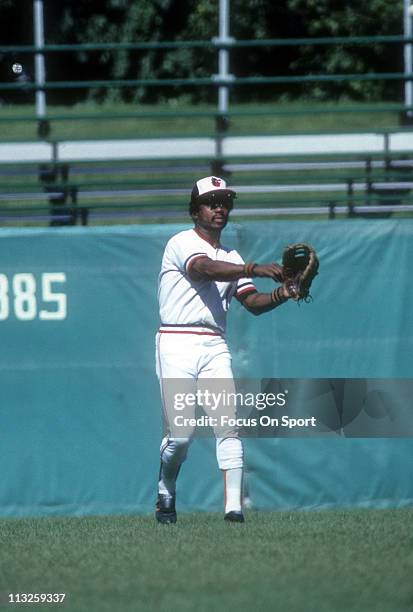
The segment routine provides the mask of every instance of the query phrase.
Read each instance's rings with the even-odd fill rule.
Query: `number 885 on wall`
[[[66,282],[66,275],[62,272],[52,272],[35,275],[31,273],[24,272],[11,275],[0,273],[0,322],[13,317],[22,321],[30,321],[36,319],[47,321],[53,321],[64,320],[67,315],[67,296],[65,292]]]

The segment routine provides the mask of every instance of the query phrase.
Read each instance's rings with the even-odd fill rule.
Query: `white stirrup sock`
[[[224,485],[225,491],[224,495],[225,503],[225,513],[233,511],[240,512],[242,507],[242,486],[243,468],[235,468],[223,471],[224,477]]]
[[[219,468],[223,470],[224,480],[225,513],[232,511],[241,511],[242,488],[243,464],[243,448],[241,440],[236,437],[229,437],[227,438],[218,438],[216,442],[217,457]]]
[[[158,487],[158,492],[162,494],[174,495],[176,487],[176,479],[178,475],[181,464],[185,461],[188,449],[191,440],[187,438],[173,438],[165,437],[162,441],[160,450],[161,452],[161,466]]]

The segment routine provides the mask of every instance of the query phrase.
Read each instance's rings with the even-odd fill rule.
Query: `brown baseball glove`
[[[310,293],[310,288],[313,280],[318,273],[319,263],[315,250],[310,246],[304,243],[298,243],[287,246],[284,250],[282,258],[283,276],[283,283],[287,290],[291,298],[298,302],[302,300],[308,302],[312,300]]]

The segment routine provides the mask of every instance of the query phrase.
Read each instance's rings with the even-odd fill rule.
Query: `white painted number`
[[[67,301],[66,294],[54,292],[52,290],[52,283],[64,283],[66,279],[65,273],[46,273],[42,275],[42,298],[44,302],[55,303],[55,310],[41,310],[38,317],[43,320],[61,320],[66,318],[67,310]]]
[[[35,294],[36,288],[36,283],[33,274],[29,273],[22,273],[14,275],[12,283],[14,296],[14,310],[17,319],[24,320],[32,320],[36,317],[37,311],[37,307]]]
[[[10,302],[13,301],[13,308],[15,317],[19,320],[24,321],[29,321],[34,320],[37,316],[41,320],[49,321],[64,320],[67,315],[67,297],[65,293],[54,291],[54,283],[66,283],[66,274],[57,272],[55,273],[43,273],[41,276],[41,297],[36,296],[37,286],[35,276],[31,273],[18,273],[11,277],[11,283],[5,274],[0,273],[0,322],[8,319],[10,315]],[[44,307],[38,313],[38,299]]]
[[[8,280],[6,275],[0,273],[0,321],[8,319],[9,313],[9,305],[8,284]]]

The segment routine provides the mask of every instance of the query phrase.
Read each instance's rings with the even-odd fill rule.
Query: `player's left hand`
[[[283,265],[282,267],[283,275],[282,279],[283,283],[283,290],[288,292],[290,298],[298,302],[302,300],[306,302],[311,301],[310,288],[315,277],[318,273],[319,265],[319,261],[315,251],[310,245],[303,243],[296,243],[285,247],[282,259]]]

